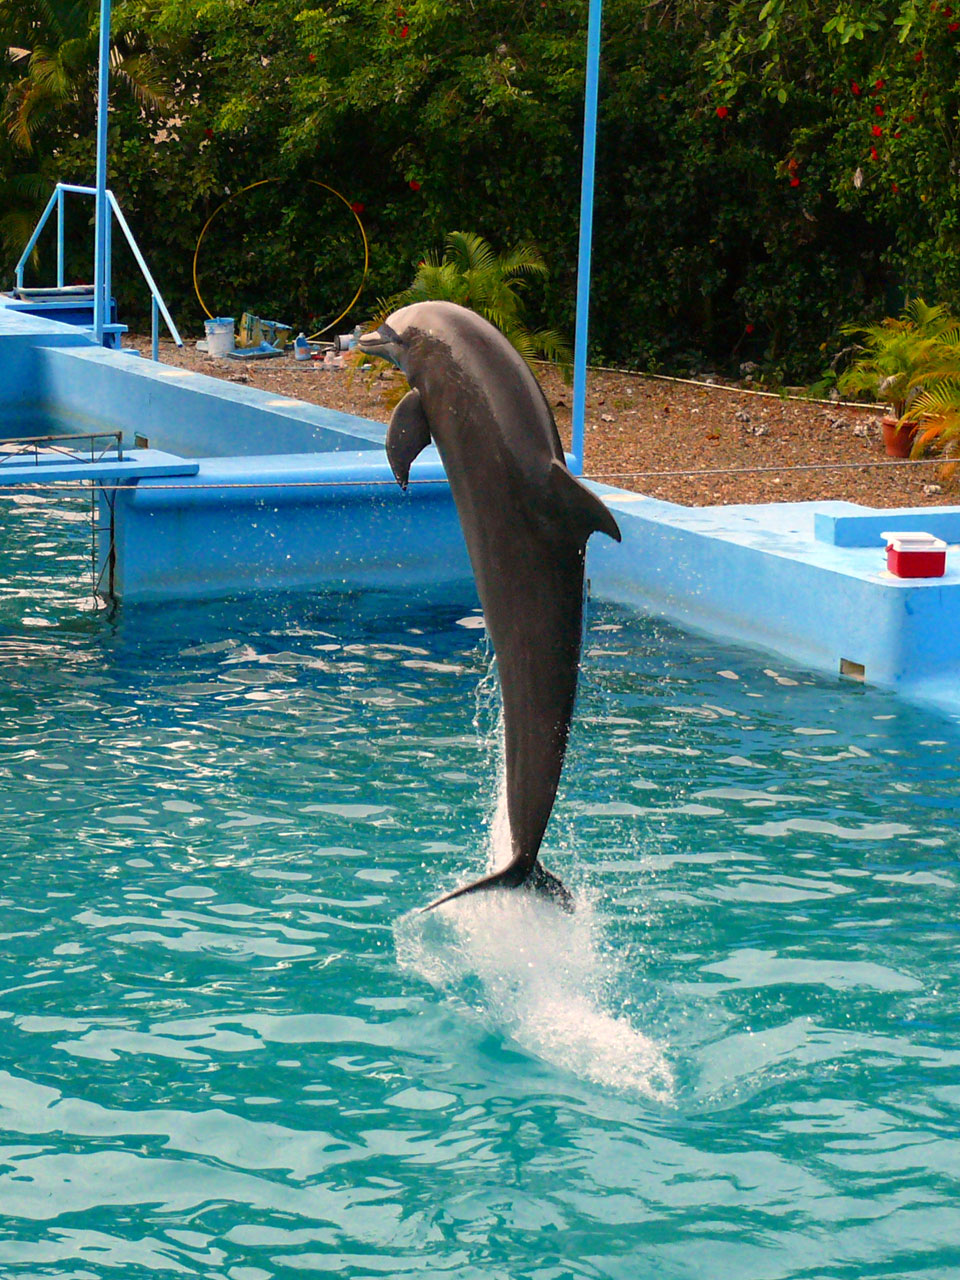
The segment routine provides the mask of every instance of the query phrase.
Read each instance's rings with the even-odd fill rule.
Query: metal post
[[[50,198],[46,207],[18,261],[16,268],[16,288],[23,288],[24,269],[51,214],[57,202],[57,190],[55,189]]]
[[[103,344],[105,319],[108,302],[106,294],[107,282],[107,221],[108,215],[106,190],[107,168],[107,142],[111,0],[100,0],[99,57],[95,202],[94,320],[94,335],[97,342]]]
[[[151,352],[153,361],[159,361],[159,308],[156,296],[152,295],[152,302]]]
[[[113,220],[111,204],[108,197],[105,205],[104,252],[104,309],[105,325],[111,324],[114,318],[112,311],[112,240]],[[111,344],[114,339],[112,334],[110,338]]]
[[[572,423],[572,468],[575,474],[582,474],[584,465],[584,441],[587,356],[594,190],[602,0],[590,0],[588,24],[580,219]]]
[[[65,242],[64,207],[64,191],[58,186],[56,190],[57,200],[57,288],[64,288],[64,273],[65,267],[64,262]]]

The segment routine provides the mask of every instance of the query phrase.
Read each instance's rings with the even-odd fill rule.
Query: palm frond
[[[917,396],[911,407],[911,416],[921,419],[954,411],[960,412],[960,376],[956,374],[926,388]]]
[[[522,242],[501,255],[478,233],[454,230],[445,237],[442,257],[427,253],[419,264],[413,280],[407,288],[385,299],[377,299],[375,321],[382,321],[393,311],[416,302],[434,300],[450,301],[474,310],[499,329],[526,360],[531,361],[539,356],[564,364],[570,361],[569,348],[559,334],[552,330],[531,331],[524,322],[521,295],[528,277],[545,275],[547,270],[539,249],[529,242]]]
[[[497,256],[491,245],[479,235],[471,232],[455,231],[448,234],[445,241],[444,260],[452,263],[463,273],[470,271],[486,271],[495,268],[497,261]]]

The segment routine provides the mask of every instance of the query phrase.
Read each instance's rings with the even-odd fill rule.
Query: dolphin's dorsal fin
[[[394,409],[387,432],[385,442],[387,457],[394,475],[403,489],[407,488],[411,464],[419,454],[431,441],[429,425],[424,413],[419,392],[412,388]]]
[[[595,531],[603,532],[619,543],[621,539],[620,530],[612,514],[603,502],[574,476],[560,460],[554,459],[551,464],[549,482],[551,493],[565,521],[585,541]]]

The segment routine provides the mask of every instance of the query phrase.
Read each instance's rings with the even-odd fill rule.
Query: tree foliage
[[[199,230],[226,195],[264,176],[282,178],[211,228],[201,266],[216,310],[273,310],[299,326],[349,300],[358,266],[349,215],[304,185],[309,177],[329,183],[359,208],[371,241],[371,272],[356,319],[412,281],[419,263],[450,227],[470,227],[492,244],[536,243],[551,270],[528,289],[531,325],[573,335],[587,0],[117,0],[113,48],[135,94],[116,79],[111,114],[111,180],[164,290],[188,331],[204,318],[192,294],[190,266]],[[590,353],[611,362],[688,368],[708,361],[728,370],[751,358],[796,379],[816,369],[843,326],[899,310],[905,295],[920,292],[960,306],[960,205],[956,191],[960,14],[934,0],[605,0]],[[10,49],[0,71],[7,126],[0,137],[0,194],[8,246],[20,235],[45,181],[90,182],[93,175],[92,0],[0,0],[0,47]],[[71,271],[90,277],[86,217],[71,222]],[[116,275],[125,309],[144,303],[133,273],[121,259]]]

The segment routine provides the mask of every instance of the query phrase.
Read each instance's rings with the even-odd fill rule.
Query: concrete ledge
[[[303,402],[118,352],[88,346],[66,348],[38,347],[37,356],[39,378],[44,404],[66,416],[73,425],[82,416],[87,423],[124,432],[124,443],[132,445],[135,432],[147,438],[150,446],[188,457],[249,456],[346,450],[382,450],[386,426]]]
[[[418,588],[471,580],[469,562],[449,488],[434,450],[428,450],[415,462],[406,494],[396,483],[381,453],[366,453],[204,460],[195,476],[168,482],[148,480],[116,494],[117,592],[127,603],[189,597],[215,597],[237,592],[310,586],[323,589]]]
[[[819,503],[689,509],[597,487],[620,523],[624,541],[619,546],[597,536],[588,545],[588,570],[594,595],[657,613],[684,626],[781,653],[800,665],[838,675],[858,673],[867,681],[926,699],[920,687],[937,688],[941,705],[946,688],[952,688],[949,706],[960,711],[960,551],[950,560],[945,578],[919,581],[898,579],[887,573],[880,539],[868,549],[836,547],[816,541],[813,527]],[[870,515],[883,523],[888,516],[874,511]]]
[[[818,541],[840,547],[877,547],[883,544],[883,532],[916,531],[928,532],[950,544],[960,544],[960,507],[940,507],[902,508],[879,512],[850,504],[850,512],[832,513],[820,510],[815,514],[815,536]]]
[[[21,455],[14,455],[8,460],[0,457],[0,489],[14,485],[83,480],[108,482],[119,480],[130,483],[149,478],[183,478],[194,476],[199,469],[199,463],[154,450],[129,450],[122,459],[106,457],[96,461],[72,459],[63,454],[41,452],[35,461],[29,461]]]

